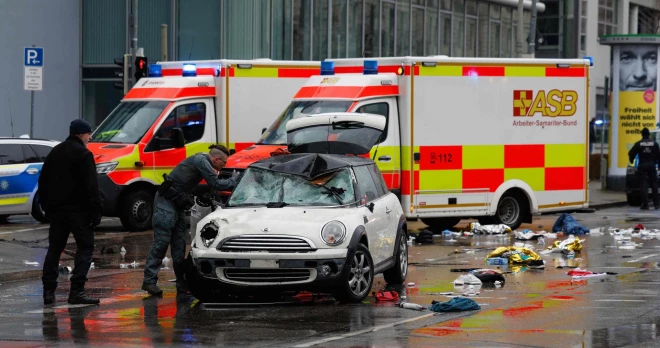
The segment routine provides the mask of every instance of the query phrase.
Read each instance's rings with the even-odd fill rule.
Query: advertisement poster
[[[658,45],[633,45],[629,44],[614,47],[614,59],[618,60],[618,75],[614,72],[614,91],[618,91],[618,168],[624,168],[628,167],[628,152],[636,142],[641,139],[641,130],[646,127],[651,130],[656,128],[657,78],[657,65]]]

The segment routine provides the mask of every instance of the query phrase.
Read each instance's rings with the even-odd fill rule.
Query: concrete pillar
[[[638,34],[638,24],[639,6],[631,4],[630,4],[629,25],[629,34]]]

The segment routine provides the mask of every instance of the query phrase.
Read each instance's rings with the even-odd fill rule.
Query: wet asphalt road
[[[632,239],[644,245],[633,250],[619,249],[612,235],[586,236],[583,251],[574,260],[555,252],[544,256],[546,269],[509,268],[504,287],[497,289],[482,289],[480,294],[471,298],[482,306],[478,311],[439,314],[398,308],[391,302],[378,302],[371,296],[363,303],[355,305],[338,305],[329,297],[300,297],[279,305],[203,305],[191,297],[175,297],[172,269],[161,270],[160,283],[165,292],[164,298],[152,298],[140,290],[144,257],[150,245],[151,232],[133,233],[120,232],[117,220],[105,221],[97,236],[97,251],[94,256],[95,268],[89,272],[88,292],[102,299],[100,306],[71,306],[66,303],[68,287],[67,275],[61,277],[55,307],[43,307],[40,280],[0,284],[0,346],[37,347],[41,346],[83,344],[106,346],[169,345],[257,346],[390,347],[476,346],[501,347],[593,347],[658,346],[656,340],[660,333],[660,269],[660,241]],[[409,301],[429,306],[432,300],[447,301],[451,298],[440,294],[453,291],[452,281],[462,274],[450,269],[488,267],[482,262],[487,253],[497,247],[514,244],[515,238],[496,235],[452,238],[436,237],[434,245],[414,245],[410,247],[410,271],[407,281],[415,285],[394,288]],[[582,224],[590,228],[610,225],[625,228],[641,223],[648,228],[660,228],[660,212],[644,212],[631,208],[618,208],[587,214],[575,214]],[[594,271],[619,273],[609,279],[572,282],[566,267],[576,266]],[[0,234],[0,240],[28,240],[38,245],[48,231],[44,230]],[[0,233],[43,226],[29,224],[29,220],[13,219],[11,225],[0,228]],[[127,253],[101,255],[98,250],[109,245],[125,246]],[[534,224],[549,230],[556,216],[537,218]],[[378,276],[373,290],[384,289],[382,276]],[[138,262],[137,268],[120,268],[120,264],[127,264]],[[463,249],[472,249],[475,253],[466,253]]]

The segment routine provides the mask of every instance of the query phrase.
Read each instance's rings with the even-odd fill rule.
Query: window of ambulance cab
[[[381,115],[386,118],[386,124],[383,130],[382,137],[378,143],[381,143],[385,141],[387,137],[388,128],[389,124],[389,103],[385,102],[378,102],[376,103],[368,104],[360,106],[356,111],[358,113],[364,113]]]
[[[324,101],[294,101],[289,106],[265,132],[256,144],[261,145],[287,145],[286,123],[290,120],[309,115],[333,112],[346,112],[352,104],[352,101],[340,101],[326,100]]]
[[[113,143],[134,144],[138,143],[152,126],[167,107],[171,103],[167,101],[135,101],[133,102],[121,102],[103,122],[99,126],[92,134],[92,142]]]
[[[25,161],[22,146],[21,144],[0,144],[0,165],[22,164],[26,162]]]
[[[377,165],[373,164],[374,165],[369,165],[367,166],[372,177],[377,187],[380,188],[379,192],[381,197],[389,192],[389,189],[384,179],[382,174],[378,168]]]
[[[200,140],[203,137],[206,117],[206,104],[203,102],[195,102],[178,106],[171,112],[161,125],[156,133],[154,138],[168,139],[171,138],[172,128],[177,127],[182,129],[184,136],[185,144]],[[163,144],[161,150],[172,148],[169,144]]]
[[[374,181],[368,167],[366,166],[358,166],[353,168],[356,178],[358,185],[358,204],[363,205],[367,204],[379,198],[384,194],[381,186],[380,190],[378,186]]]

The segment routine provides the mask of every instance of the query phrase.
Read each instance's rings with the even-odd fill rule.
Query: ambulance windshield
[[[264,133],[257,144],[264,145],[287,145],[287,141],[286,124],[289,120],[313,114],[333,112],[347,112],[353,101],[326,101],[293,101],[290,105],[284,112]]]
[[[144,135],[168,106],[170,102],[166,101],[137,101],[135,102],[122,102],[99,126],[93,133],[91,142],[113,143],[136,144]]]

